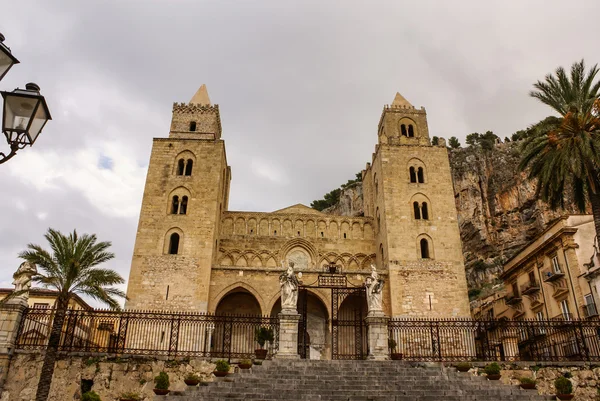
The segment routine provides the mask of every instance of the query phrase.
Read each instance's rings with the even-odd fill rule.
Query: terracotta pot
[[[240,364],[242,363],[238,364],[238,367],[241,369],[250,369],[252,366],[252,364]]]
[[[153,390],[156,395],[167,395],[170,391],[171,390],[165,389],[155,389],[157,388],[153,389]]]
[[[560,400],[569,400],[573,399],[574,395],[575,394],[558,394],[556,395],[559,399]]]
[[[263,360],[267,358],[266,357],[268,352],[268,350],[262,349],[256,349],[255,352],[256,358],[259,359]]]
[[[184,379],[185,384],[189,386],[197,386],[200,381],[198,380],[192,380]]]
[[[488,374],[487,376],[488,380],[499,380],[501,378],[501,374]]]
[[[460,366],[456,366],[457,370],[460,372],[468,372],[471,368],[472,367]]]
[[[392,360],[402,360],[403,356],[403,354],[401,353],[391,353],[390,356]]]
[[[534,383],[521,383],[520,386],[523,389],[536,389],[536,384]]]
[[[214,371],[213,374],[217,377],[223,377],[227,376],[229,372],[227,371]]]

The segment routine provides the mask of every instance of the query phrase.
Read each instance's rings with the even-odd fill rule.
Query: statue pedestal
[[[281,313],[278,315],[280,324],[279,331],[279,348],[277,353],[273,358],[280,359],[299,359],[298,350],[298,328],[300,317],[296,310],[287,309],[283,309]]]
[[[367,359],[372,360],[385,360],[389,359],[388,346],[388,324],[389,318],[385,316],[382,311],[370,311],[365,319],[367,325],[368,331],[369,353]]]

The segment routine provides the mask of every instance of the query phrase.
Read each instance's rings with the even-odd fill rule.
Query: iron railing
[[[275,341],[265,346],[270,357],[276,352],[278,345],[279,321],[277,317],[230,315],[219,315],[196,313],[182,313],[147,311],[69,310],[66,314],[58,351],[73,352],[107,353],[147,355],[189,356],[227,358],[251,358],[259,347],[255,339],[256,328],[264,327],[273,330]],[[47,347],[49,335],[56,310],[30,308],[25,310],[17,336],[16,349],[43,349]]]
[[[427,320],[411,319],[391,319],[388,324],[389,338],[394,339],[397,347],[390,352],[401,353],[403,359],[413,361],[586,361],[600,361],[600,320],[579,320],[571,318],[571,320],[488,320],[454,319]]]

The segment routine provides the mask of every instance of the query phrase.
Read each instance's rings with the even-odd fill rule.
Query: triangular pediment
[[[321,215],[322,213],[314,209],[302,204],[296,204],[285,208],[274,211],[273,213],[282,214],[317,214]]]

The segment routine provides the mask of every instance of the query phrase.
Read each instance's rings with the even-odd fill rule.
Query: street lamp
[[[14,156],[18,150],[34,143],[47,121],[51,119],[50,113],[44,97],[40,94],[40,90],[39,86],[33,83],[28,83],[25,89],[18,88],[11,92],[0,92],[4,100],[3,116],[2,121],[2,131],[5,136],[11,152],[7,155],[0,151],[0,164],[4,163]],[[4,77],[13,64],[20,63],[11,53],[10,49],[3,44],[4,37],[0,32],[0,80]]]
[[[0,80],[3,78],[13,65],[19,63],[19,62],[12,54],[9,48],[3,44],[5,38],[0,32]]]

